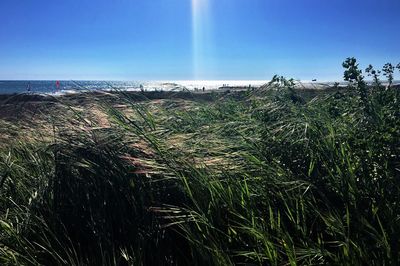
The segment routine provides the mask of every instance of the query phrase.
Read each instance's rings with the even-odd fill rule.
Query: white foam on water
[[[223,87],[249,87],[247,86],[255,87],[259,87],[269,82],[265,80],[182,80],[180,81],[160,81],[157,83],[167,83],[176,84],[175,86],[178,88],[184,88],[188,90],[202,89],[203,87],[207,90],[216,90]]]

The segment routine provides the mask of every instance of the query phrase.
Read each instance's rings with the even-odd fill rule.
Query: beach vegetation
[[[371,86],[366,83],[355,58],[349,58],[343,63],[346,88],[338,85],[330,92],[318,91],[312,98],[292,80],[277,76],[260,89],[238,92],[212,93],[210,98],[200,100],[195,93],[187,92],[190,97],[152,100],[126,92],[115,92],[110,100],[97,100],[107,123],[90,119],[85,112],[60,99],[58,103],[71,111],[54,114],[51,122],[61,118],[62,123],[54,123],[49,138],[26,141],[11,140],[0,148],[0,265],[242,265],[396,265],[400,262],[400,90],[393,84],[394,66],[387,63],[382,71],[389,81],[388,89],[382,89],[379,73],[371,65],[364,71],[375,79]]]

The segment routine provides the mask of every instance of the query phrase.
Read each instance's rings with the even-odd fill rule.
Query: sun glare
[[[209,17],[209,0],[192,0],[192,32],[193,60],[193,64],[194,78],[197,79],[200,77],[202,71],[203,65],[204,55],[206,42],[209,41],[207,36],[209,31],[210,24]]]

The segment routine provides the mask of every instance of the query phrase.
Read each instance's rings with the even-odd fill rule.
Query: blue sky
[[[239,0],[195,0],[208,4],[193,13],[191,0],[0,0],[0,79],[80,79],[153,80],[226,79],[242,80],[247,79],[270,79],[274,73],[300,79],[338,80],[342,75],[341,63],[347,56],[356,56],[364,67],[370,63],[380,66],[387,62],[400,63],[400,0],[394,0]]]

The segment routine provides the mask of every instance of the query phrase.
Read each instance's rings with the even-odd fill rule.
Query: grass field
[[[400,91],[396,86],[384,86],[377,82],[368,86],[359,75],[350,76],[348,87],[319,92],[294,90],[292,81],[277,77],[259,89],[250,91],[196,94],[189,93],[141,94],[119,92],[82,94],[78,96],[31,100],[9,99],[2,106],[0,158],[0,265],[277,265],[395,265],[400,263]]]

